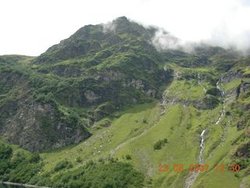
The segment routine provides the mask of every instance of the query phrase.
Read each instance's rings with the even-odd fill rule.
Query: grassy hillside
[[[52,47],[39,57],[13,56],[0,56],[0,131],[1,135],[0,152],[0,180],[34,184],[55,187],[144,187],[163,188],[167,187],[218,188],[223,187],[242,188],[250,186],[250,126],[250,79],[249,72],[250,58],[242,56],[235,51],[203,45],[195,48],[191,54],[178,50],[157,51],[149,41],[157,29],[147,28],[121,17],[113,21],[115,31],[103,25],[90,25],[82,28],[69,38]]]

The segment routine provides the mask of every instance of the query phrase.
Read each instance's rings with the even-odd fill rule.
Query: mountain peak
[[[128,18],[126,16],[123,16],[119,17],[114,20],[113,21],[113,22],[120,23],[129,23],[130,22]]]
[[[112,21],[112,25],[114,29],[112,30],[114,31],[118,34],[125,34],[123,33],[137,37],[142,37],[148,40],[150,38],[151,38],[155,31],[156,30],[152,30],[152,28],[147,28],[142,25],[141,24],[129,19],[130,18],[124,17],[126,16],[121,16]]]
[[[142,25],[138,23],[131,20],[124,16],[117,18],[111,22],[106,24],[90,25],[86,25],[80,29],[70,37],[53,46],[35,60],[36,63],[57,62],[61,60],[64,60],[77,57],[91,53],[100,51],[103,46],[107,44],[116,45],[121,40],[128,41],[128,39],[132,39],[134,41],[141,39],[145,41],[149,40],[153,37],[154,33],[153,29],[146,28]]]

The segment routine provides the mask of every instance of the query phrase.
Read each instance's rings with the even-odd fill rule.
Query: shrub
[[[77,157],[76,160],[76,162],[81,163],[82,162],[82,158],[81,157]]]
[[[209,94],[215,96],[221,96],[221,93],[219,89],[215,88],[210,88],[212,89],[208,89],[206,92],[206,94]]]
[[[124,157],[128,160],[131,160],[132,159],[131,155],[128,154]]]
[[[211,109],[216,107],[220,102],[215,96],[211,95],[207,95],[203,100],[204,103],[206,104],[207,108]]]
[[[154,145],[154,150],[160,150],[162,148],[163,142],[161,140],[157,141]]]
[[[155,151],[156,150],[160,150],[167,142],[168,144],[168,140],[169,139],[165,138],[161,140],[159,140],[155,143],[153,147]]]
[[[168,139],[166,138],[159,140],[158,141],[154,143],[154,150],[160,150],[164,145],[168,143]]]
[[[37,153],[33,153],[35,154],[32,154],[29,161],[33,163],[38,163],[40,160],[41,159],[39,154]]]
[[[0,159],[2,160],[3,159],[7,159],[11,157],[12,153],[13,152],[11,147],[4,144],[0,144]]]
[[[168,143],[168,139],[166,138],[162,140],[165,142],[163,143]]]

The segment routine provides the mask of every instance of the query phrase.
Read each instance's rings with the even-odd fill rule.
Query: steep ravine
[[[222,109],[220,112],[220,113],[219,117],[215,123],[215,125],[218,125],[221,121],[225,115],[225,93],[221,87],[220,79],[219,79],[216,84],[216,88],[220,91],[220,95],[222,102]],[[205,129],[203,129],[200,135],[200,150],[198,160],[198,164],[204,164],[204,161],[203,152],[205,148],[205,133],[207,132],[207,128]],[[186,179],[185,183],[184,188],[188,188],[192,187],[192,186],[197,178],[200,172],[199,171],[195,171],[191,173],[190,173],[189,177]],[[198,84],[202,86],[204,90],[205,92],[206,90],[201,83],[200,79],[200,75],[198,73]]]

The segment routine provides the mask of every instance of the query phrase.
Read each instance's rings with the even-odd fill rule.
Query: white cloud
[[[98,0],[38,0],[1,0],[0,5],[1,9],[0,14],[0,21],[1,25],[0,34],[0,54],[12,54],[14,53],[32,55],[38,55],[43,52],[52,45],[68,37],[81,27],[88,24],[95,24],[108,22],[119,16],[126,16],[134,20],[144,24],[162,27],[173,35],[185,41],[208,41],[211,43],[225,46],[235,44],[240,49],[245,48],[250,46],[249,32],[250,30],[250,4],[248,0],[128,0],[124,1],[118,0],[108,0],[104,1]]]
[[[180,48],[180,40],[173,36],[169,33],[162,29],[159,29],[155,34],[151,41],[154,46],[159,50],[170,49],[175,49]]]
[[[104,33],[109,32],[111,32],[109,31],[114,32],[116,28],[116,25],[112,22],[106,22],[108,23],[104,23],[102,24],[103,28],[103,32],[106,32]]]

